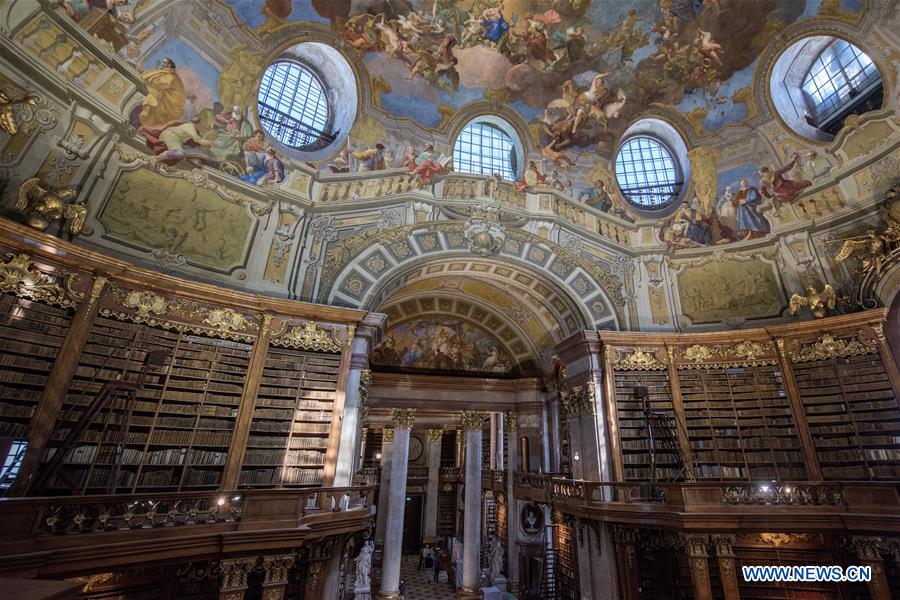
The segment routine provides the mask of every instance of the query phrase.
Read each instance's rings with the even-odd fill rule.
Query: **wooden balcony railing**
[[[551,504],[563,512],[604,521],[675,527],[684,529],[710,527],[761,529],[771,528],[833,530],[852,529],[900,533],[900,484],[893,482],[802,482],[791,483],[695,482],[657,484],[585,481],[569,479],[543,474],[516,472],[514,476],[516,497]]]
[[[298,546],[305,538],[316,538],[367,527],[371,519],[375,486],[349,487],[87,496],[13,498],[0,499],[0,574],[29,566],[42,574],[71,572],[99,560],[108,563],[135,564],[150,560],[159,552],[185,559],[217,549],[231,552],[258,548],[264,531],[265,544],[273,548]],[[114,553],[108,550],[114,547],[128,547],[128,552]]]
[[[407,473],[407,480],[414,479],[427,479],[429,475],[429,469],[426,467],[409,467]]]

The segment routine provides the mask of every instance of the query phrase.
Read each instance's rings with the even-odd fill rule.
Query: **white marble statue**
[[[372,562],[372,557],[374,550],[374,544],[371,540],[364,543],[356,560],[356,575],[355,586],[357,589],[370,588],[370,574]]]
[[[492,582],[499,578],[502,566],[503,553],[499,538],[495,536],[491,540],[490,561],[490,574]]]

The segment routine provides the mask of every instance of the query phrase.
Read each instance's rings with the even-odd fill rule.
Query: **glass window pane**
[[[292,147],[302,149],[318,142],[326,135],[330,115],[326,94],[317,77],[308,69],[298,63],[285,61],[272,64],[262,76],[258,98],[258,107],[261,125],[269,134],[282,143]]]
[[[619,186],[624,196],[634,204],[649,208],[658,208],[666,205],[674,200],[674,192],[676,184],[680,185],[676,178],[678,171],[675,161],[670,151],[658,141],[650,137],[640,136],[628,140],[619,151],[616,158],[616,175]]]

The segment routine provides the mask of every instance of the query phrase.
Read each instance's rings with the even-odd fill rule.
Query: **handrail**
[[[127,530],[206,525],[244,521],[265,521],[296,520],[321,513],[339,513],[369,508],[373,504],[375,485],[325,488],[316,487],[264,490],[148,493],[121,495],[35,497],[0,499],[0,538],[97,533]]]

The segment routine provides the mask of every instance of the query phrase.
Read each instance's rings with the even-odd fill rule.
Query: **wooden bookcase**
[[[650,409],[674,416],[674,411],[668,375],[665,370],[649,370],[645,371],[627,370],[614,372],[615,398],[619,432],[626,481],[647,481],[651,480],[650,445],[644,401],[634,396],[634,389],[641,386],[647,388]],[[656,457],[657,477],[660,482],[683,479],[682,459],[676,448],[656,440]]]
[[[558,524],[554,526],[554,548],[557,553],[556,574],[558,598],[565,600],[577,600],[581,597],[580,590],[576,533],[574,526],[559,515]]]
[[[445,430],[442,435],[441,440],[441,456],[440,463],[441,467],[446,467],[451,468],[456,466],[457,431],[447,431]]]
[[[686,424],[693,460],[694,474],[697,479],[716,479],[789,480],[806,478],[803,458],[781,372],[774,364],[748,367],[720,367],[679,370],[678,377]]]
[[[883,362],[878,354],[870,353],[800,362],[793,364],[794,377],[822,470],[825,480],[863,480],[880,479],[895,480],[900,478],[900,409]]]
[[[884,311],[874,310],[823,320],[742,331],[693,334],[665,334],[600,332],[596,334],[604,366],[604,401],[611,417],[613,471],[625,481],[649,481],[650,459],[643,400],[634,397],[635,386],[647,387],[652,410],[674,414],[678,445],[656,446],[659,481],[671,475],[675,459],[684,458],[687,476],[699,480],[790,481],[811,480],[896,480],[900,475],[900,407],[897,396],[900,385],[900,373],[883,334]]]
[[[456,498],[457,494],[455,485],[451,485],[449,491],[444,491],[443,484],[438,495],[438,511],[437,534],[439,537],[444,536],[452,536],[456,534],[456,519],[457,513]]]
[[[250,426],[250,432],[239,481],[241,487],[272,487],[317,485],[321,483],[325,464],[325,454],[331,427],[340,361],[340,355],[311,352],[304,352],[272,345],[267,352],[261,382]]]
[[[15,440],[24,440],[29,423],[34,415],[44,387],[71,322],[73,310],[55,306],[9,294],[0,294],[0,395],[0,437]]]
[[[6,495],[85,494],[197,491],[227,488],[319,485],[330,481],[337,461],[340,411],[350,366],[351,336],[376,336],[385,319],[363,311],[277,299],[159,275],[0,218],[0,266],[5,274],[0,293],[0,450],[21,439],[29,442],[17,477],[11,481]],[[143,384],[135,392],[112,395],[91,417],[82,419],[98,394],[117,382],[136,383],[144,370]],[[145,358],[153,351],[164,351],[164,364],[144,368]],[[84,427],[62,457],[59,453],[76,425]],[[50,462],[62,464],[45,478]],[[259,478],[259,470],[268,470],[268,478]]]
[[[107,381],[135,381],[147,352],[164,349],[168,354],[165,369],[149,375],[132,404],[122,445],[117,444],[118,426],[126,416],[124,398],[97,413],[80,438],[80,444],[71,450],[51,490],[63,491],[68,489],[64,477],[82,493],[133,492],[160,490],[214,489],[219,486],[234,430],[251,348],[249,344],[198,335],[180,329],[168,330],[98,316],[93,324],[67,395],[46,459],[50,457],[87,406]],[[114,486],[110,481],[118,453],[121,464]]]

